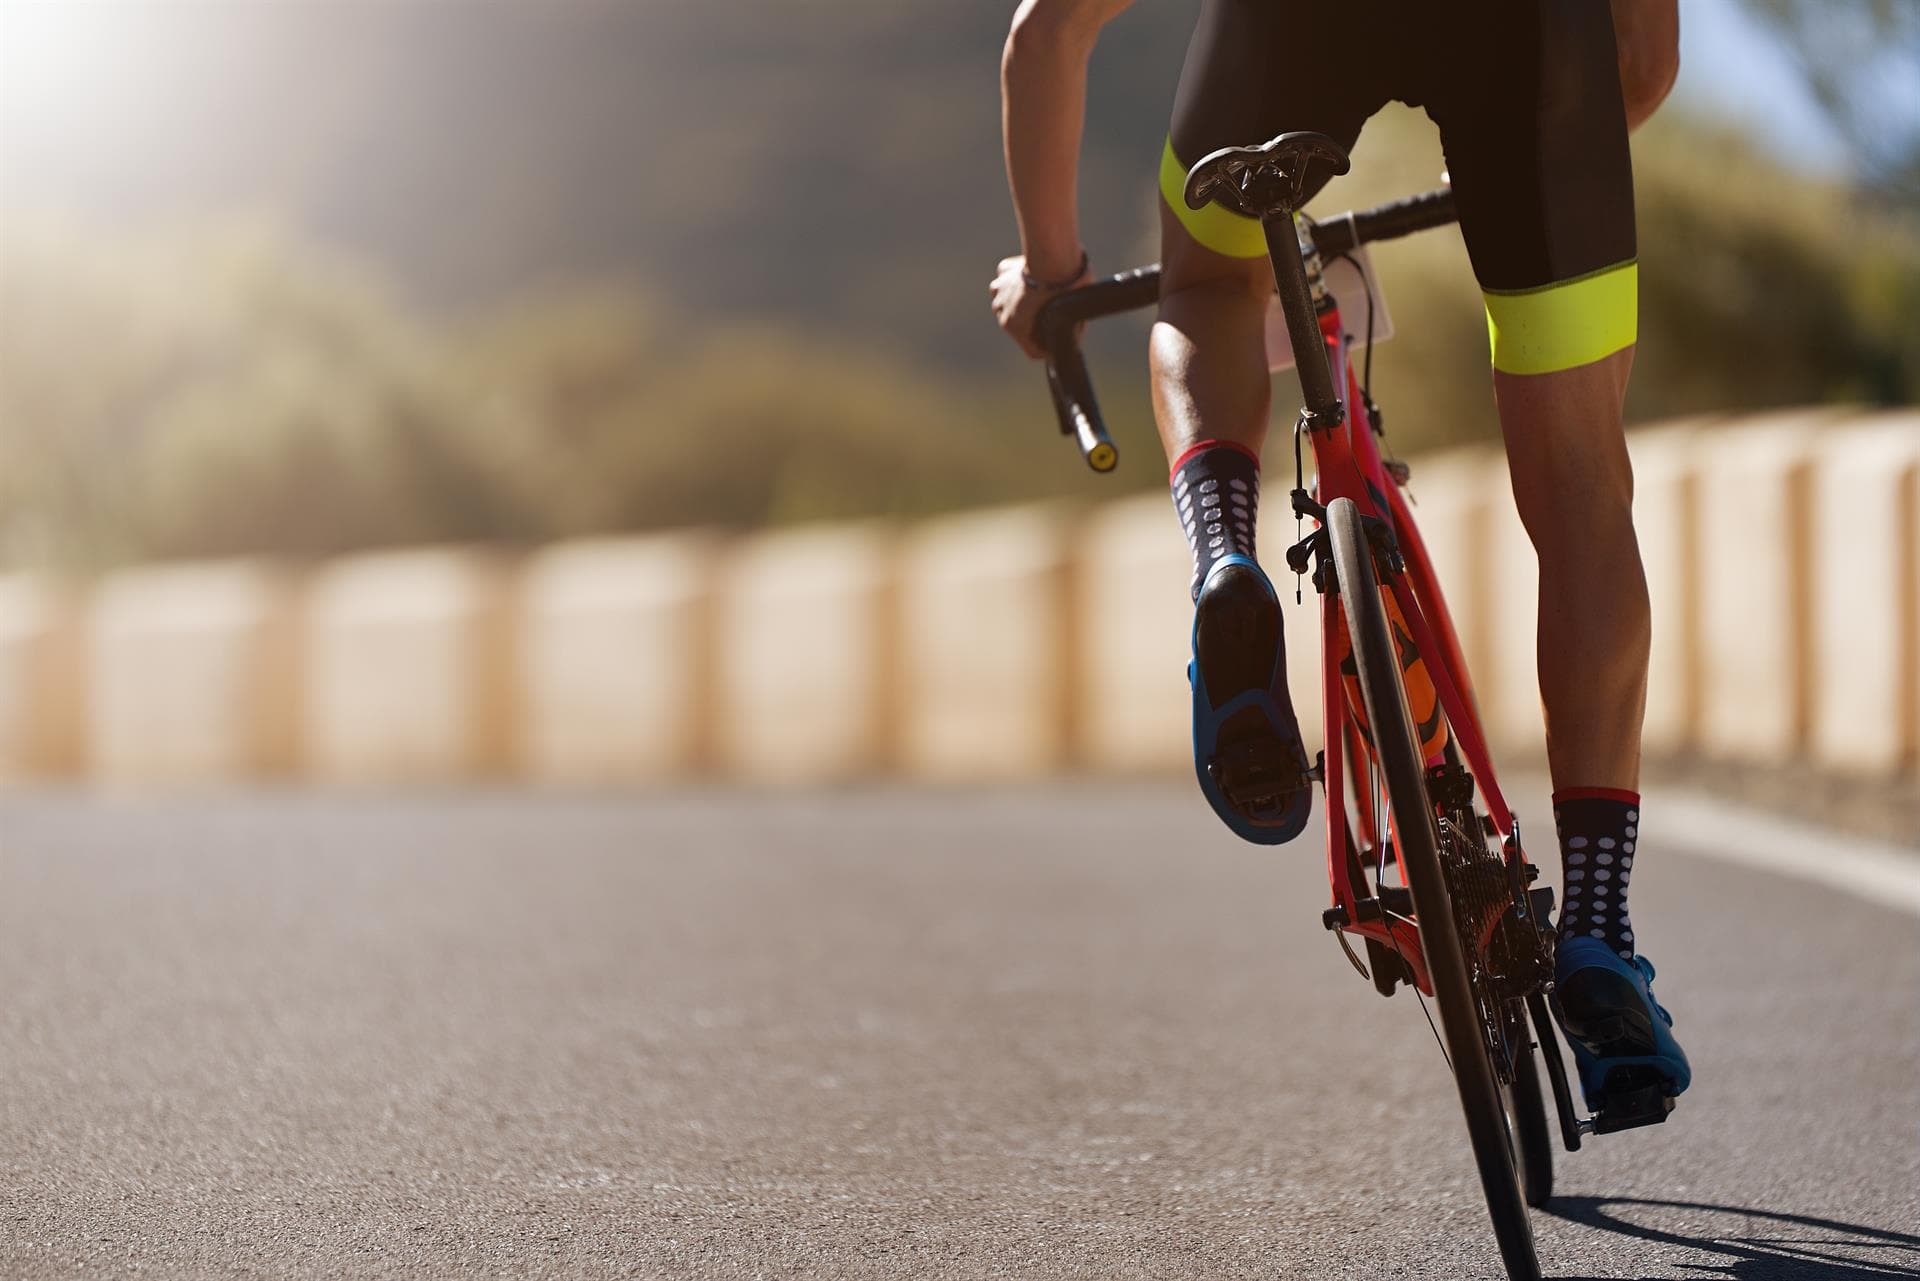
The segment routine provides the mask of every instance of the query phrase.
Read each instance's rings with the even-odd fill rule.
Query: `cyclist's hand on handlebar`
[[[1016,255],[1001,260],[996,277],[991,281],[992,308],[998,323],[1029,356],[1038,359],[1046,355],[1037,332],[1038,315],[1045,304],[1062,292],[1087,282],[1091,275],[1090,269],[1083,268],[1076,278],[1063,285],[1029,284],[1027,278],[1025,256]]]

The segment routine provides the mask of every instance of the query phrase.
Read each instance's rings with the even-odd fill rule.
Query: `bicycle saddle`
[[[1185,203],[1196,211],[1216,202],[1247,217],[1262,218],[1276,212],[1290,214],[1303,203],[1308,169],[1315,160],[1327,162],[1335,176],[1349,172],[1349,154],[1333,139],[1318,132],[1299,131],[1282,134],[1259,146],[1222,148],[1206,155],[1190,169],[1184,189]]]

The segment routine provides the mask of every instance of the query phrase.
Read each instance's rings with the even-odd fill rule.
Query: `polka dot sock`
[[[1556,791],[1553,798],[1555,821],[1563,858],[1563,887],[1557,934],[1563,942],[1580,936],[1601,939],[1624,958],[1632,958],[1634,937],[1628,909],[1628,886],[1637,842],[1640,802],[1638,793],[1619,789],[1578,788]]]
[[[1207,571],[1220,557],[1234,553],[1255,555],[1255,530],[1259,491],[1259,464],[1254,452],[1236,443],[1209,440],[1198,443],[1176,458],[1170,476],[1173,500],[1193,554],[1194,568],[1190,594],[1197,602]]]

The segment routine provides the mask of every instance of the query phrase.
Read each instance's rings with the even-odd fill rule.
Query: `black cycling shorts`
[[[1486,299],[1495,368],[1514,373],[1552,372],[1592,362],[1634,343],[1637,324],[1637,276],[1631,164],[1609,0],[1204,0],[1179,86],[1161,173],[1162,196],[1196,242],[1230,257],[1264,257],[1267,248],[1257,222],[1215,206],[1192,212],[1181,198],[1187,167],[1218,147],[1255,145],[1287,130],[1321,131],[1351,149],[1367,119],[1392,99],[1423,108],[1439,127],[1466,246]]]

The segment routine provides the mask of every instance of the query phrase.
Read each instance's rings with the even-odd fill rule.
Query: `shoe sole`
[[[1196,614],[1195,648],[1209,706],[1216,709],[1249,691],[1269,691],[1282,653],[1282,620],[1279,601],[1262,575],[1250,566],[1230,564],[1216,571],[1200,597]],[[1298,745],[1278,736],[1265,713],[1258,707],[1246,707],[1226,718],[1214,738],[1214,758],[1206,762],[1208,777],[1247,822],[1262,824],[1265,818],[1249,814],[1230,798],[1249,784],[1279,796],[1293,795],[1308,785]]]
[[[1196,651],[1206,679],[1209,702],[1216,709],[1247,690],[1268,688],[1279,653],[1282,627],[1279,602],[1256,570],[1238,564],[1225,567],[1209,582],[1198,603],[1196,625]],[[1266,738],[1273,735],[1257,709],[1246,709],[1229,718],[1218,739],[1223,744],[1246,736],[1233,733],[1236,727],[1252,728]]]
[[[1555,993],[1565,1031],[1595,1058],[1601,1060],[1653,1056],[1658,1050],[1650,1015],[1637,988],[1630,979],[1612,971],[1596,967],[1569,975],[1570,982],[1559,984]]]

